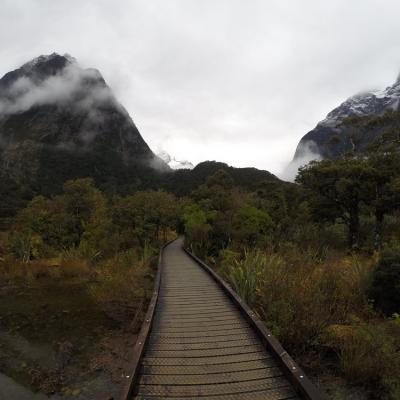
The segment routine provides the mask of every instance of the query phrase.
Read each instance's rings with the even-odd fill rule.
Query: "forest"
[[[260,317],[288,351],[317,383],[326,389],[331,398],[346,398],[337,390],[338,386],[364,393],[366,398],[394,400],[400,397],[400,160],[398,130],[390,129],[359,155],[348,153],[335,160],[314,161],[299,170],[294,184],[248,170],[244,176],[220,163],[207,164],[210,170],[197,176],[193,173],[187,180],[171,178],[162,187],[143,190],[107,191],[89,177],[67,181],[59,193],[45,196],[39,195],[16,206],[16,214],[4,223],[5,228],[0,237],[0,325],[33,340],[42,340],[43,329],[49,329],[50,340],[64,345],[58,347],[59,363],[50,369],[21,359],[20,365],[11,365],[4,356],[0,357],[0,366],[11,376],[48,393],[72,393],[77,390],[68,380],[68,372],[74,367],[71,354],[84,357],[83,347],[99,342],[104,332],[125,328],[134,321],[137,332],[151,290],[158,250],[162,244],[178,235],[185,235],[185,245],[217,271]],[[389,115],[345,121],[353,126],[356,134],[398,116]],[[48,313],[65,313],[68,317],[44,328],[42,320],[32,317],[43,311],[44,306]],[[79,298],[80,305],[69,303],[70,309],[65,310],[63,292],[72,293]],[[67,334],[79,336],[79,341],[64,349]],[[37,295],[37,288],[45,291],[44,299]],[[83,330],[76,334],[77,324]]]

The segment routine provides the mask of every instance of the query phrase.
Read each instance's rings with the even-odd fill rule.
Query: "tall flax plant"
[[[265,254],[258,250],[252,251],[248,251],[246,250],[243,258],[238,258],[236,253],[230,252],[225,252],[223,264],[220,272],[224,279],[228,281],[232,287],[247,304],[253,308],[256,304],[260,283],[263,279],[266,259]]]

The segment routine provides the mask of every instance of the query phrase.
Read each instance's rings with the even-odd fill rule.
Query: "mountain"
[[[211,161],[205,161],[197,165],[192,169],[180,169],[171,174],[164,174],[164,179],[162,184],[162,188],[179,196],[184,196],[188,195],[200,185],[204,183],[206,178],[216,173],[217,171],[222,169],[230,175],[236,188],[251,191],[256,191],[267,185],[280,185],[284,183],[274,175],[267,171],[254,168],[236,168],[221,162]]]
[[[116,193],[125,194],[147,189],[164,189],[179,195],[188,195],[209,176],[222,169],[230,173],[236,187],[257,191],[260,185],[282,183],[273,174],[253,168],[235,168],[213,161],[204,162],[194,167],[190,162],[177,160],[166,153],[156,156],[145,142],[128,113],[117,100],[98,70],[82,68],[72,56],[54,54],[41,56],[6,74],[0,80],[0,230],[11,224],[15,213],[36,195],[52,196],[60,192],[65,181],[82,177],[92,177],[97,186],[110,196]]]
[[[400,74],[397,80],[393,85],[383,90],[362,93],[349,98],[338,107],[333,110],[327,115],[325,119],[318,123],[316,127],[305,135],[300,141],[295,152],[294,161],[305,160],[315,158],[335,158],[349,151],[360,152],[380,134],[379,130],[359,132],[351,122],[354,119],[371,116],[379,116],[390,110],[397,112],[400,111]]]
[[[175,170],[180,169],[193,169],[194,165],[190,162],[186,160],[178,160],[174,157],[173,157],[165,151],[160,152],[156,155],[162,160],[171,168]]]
[[[91,176],[100,184],[108,184],[112,182],[130,182],[139,185],[144,171],[154,174],[154,169],[166,171],[171,170],[162,160],[155,156],[144,140],[127,112],[117,100],[97,69],[83,69],[71,56],[54,54],[41,56],[6,74],[0,80],[0,163],[3,171],[18,182],[28,185],[35,192],[51,192],[65,180],[82,176]]]

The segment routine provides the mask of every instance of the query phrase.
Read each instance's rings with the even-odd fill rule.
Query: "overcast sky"
[[[209,159],[223,161],[235,166],[255,166],[279,174],[291,159],[300,138],[311,129],[333,108],[350,96],[360,91],[385,87],[394,82],[400,70],[400,2],[396,0],[259,0],[91,0],[0,0],[0,76],[39,55],[55,52],[72,54],[83,66],[99,69],[122,103],[128,110],[145,139],[155,152],[162,149],[179,159],[186,159],[194,163]]]

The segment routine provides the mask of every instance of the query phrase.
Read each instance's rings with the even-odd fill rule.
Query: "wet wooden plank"
[[[182,397],[148,396],[149,395],[135,397],[138,400],[162,400],[166,399],[171,400],[199,400],[197,399],[206,400],[296,400],[300,398],[293,393],[293,389],[289,388],[283,388],[278,390],[273,390],[254,391],[246,393],[240,393],[211,396]]]
[[[215,343],[237,341],[249,339],[257,339],[257,337],[253,332],[249,331],[248,333],[230,334],[226,334],[225,331],[223,335],[217,336],[205,336],[183,337],[155,336],[153,336],[149,342],[149,344],[161,344],[165,343],[178,344],[193,343],[191,344],[206,343]]]
[[[210,356],[216,357],[228,355],[237,355],[256,352],[263,352],[263,348],[259,343],[258,345],[244,346],[239,346],[229,347],[214,349],[197,349],[175,350],[154,350],[150,347],[146,350],[146,355],[150,357],[156,355],[165,358],[172,357],[179,358],[212,357]]]
[[[210,364],[191,366],[193,365],[183,366],[179,365],[175,366],[170,366],[150,365],[142,366],[141,373],[146,374],[162,375],[177,374],[183,375],[200,373],[207,374],[241,371],[250,371],[258,369],[274,367],[279,365],[275,359],[270,358],[266,359],[247,361],[232,363],[210,365]]]
[[[199,321],[206,322],[210,320],[219,320],[236,319],[240,319],[240,314],[235,310],[225,310],[220,312],[214,313],[212,310],[207,313],[203,313],[195,315],[193,314],[163,314],[157,319],[160,321],[167,320],[183,322],[191,323],[189,322]]]
[[[209,399],[256,400],[260,399],[279,400],[298,398],[292,385],[285,375],[280,363],[268,350],[238,308],[229,298],[210,275],[181,250],[180,242],[175,242],[165,249],[165,259],[156,312],[145,354],[141,364],[140,374],[136,390],[136,399],[181,399]]]
[[[199,374],[173,375],[175,374],[164,375],[142,374],[139,383],[146,385],[212,385],[229,383],[244,382],[268,378],[279,377],[283,375],[282,369],[275,367],[271,368],[264,368],[256,370],[246,371],[239,371],[209,374],[197,373]]]
[[[242,329],[248,327],[244,322],[239,320],[240,321],[228,321],[225,325],[222,321],[215,323],[211,323],[199,327],[199,325],[195,326],[172,326],[170,327],[166,326],[162,326],[162,324],[155,324],[154,329],[154,333],[157,334],[160,332],[165,334],[166,333],[193,333],[197,333],[201,328],[201,334],[204,334],[208,332],[216,332],[213,334],[230,331],[236,329]]]
[[[187,343],[149,343],[149,347],[148,347],[150,351],[166,350],[175,351],[190,350],[213,349],[225,348],[243,346],[253,346],[259,344],[257,337],[252,339],[234,340],[229,341],[211,342]]]
[[[160,327],[165,327],[166,330],[170,326],[174,326],[182,328],[200,327],[206,331],[208,327],[218,326],[218,325],[227,327],[237,325],[237,326],[248,327],[248,324],[244,321],[234,316],[216,317],[210,317],[207,321],[207,319],[191,320],[173,319],[159,318],[154,324],[156,331]]]
[[[239,334],[244,333],[251,332],[248,326],[244,325],[239,325],[236,327],[232,327],[227,331],[226,329],[212,330],[203,331],[199,332],[198,330],[191,331],[187,331],[167,332],[163,330],[159,331],[154,330],[153,334],[152,334],[151,338],[155,337],[162,338],[207,338],[214,337],[216,338],[220,336],[226,336],[228,332],[233,334]]]
[[[263,360],[268,358],[272,358],[272,356],[263,352],[255,352],[251,353],[239,354],[233,355],[217,356],[188,358],[172,357],[167,358],[159,356],[159,357],[152,356],[152,357],[146,355],[142,361],[142,365],[155,365],[166,366],[170,365],[179,366],[179,365],[186,366],[194,366],[215,365],[233,363],[237,363],[246,361]]]
[[[139,385],[139,395],[165,396],[165,397],[174,396],[191,397],[198,396],[223,395],[255,391],[268,391],[274,389],[279,392],[283,391],[286,396],[295,395],[294,391],[290,386],[287,380],[282,377],[275,377],[243,382],[229,383],[224,383],[212,385],[143,385],[145,384]]]
[[[203,306],[195,308],[189,308],[185,309],[181,307],[177,307],[163,306],[161,304],[159,308],[161,313],[164,318],[168,317],[169,318],[173,317],[176,318],[193,318],[197,317],[213,315],[220,314],[231,314],[239,315],[236,309],[227,305],[223,305],[216,307],[207,307]]]

